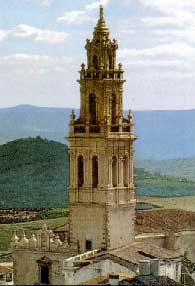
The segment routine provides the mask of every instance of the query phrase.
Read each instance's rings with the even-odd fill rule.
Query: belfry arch
[[[95,124],[96,124],[96,95],[94,94],[90,94],[89,97],[89,119],[90,123]]]
[[[93,65],[94,69],[98,69],[98,59],[96,55],[93,55]]]
[[[112,159],[112,183],[113,187],[116,187],[117,186],[118,178],[118,168],[117,164],[118,166],[118,161],[116,156],[115,155]]]
[[[97,156],[93,156],[92,161],[92,186],[93,188],[97,188],[99,179],[98,172],[98,158]]]
[[[128,187],[129,181],[129,161],[127,156],[126,155],[123,159],[123,183],[125,187]]]
[[[110,104],[112,104],[111,108],[112,112],[112,124],[116,124],[117,109],[116,107],[117,103],[116,96],[115,94],[112,94],[112,103]]]
[[[78,168],[77,170],[78,182],[78,187],[82,187],[84,183],[84,166],[83,157],[84,156],[80,155],[77,160],[77,164]]]

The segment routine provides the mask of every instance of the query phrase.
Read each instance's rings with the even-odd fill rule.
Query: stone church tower
[[[103,13],[103,7],[100,6],[100,16],[94,31],[92,40],[87,39],[85,48],[87,52],[87,65],[81,64],[79,84],[80,84],[80,113],[79,118],[75,118],[74,112],[71,113],[69,138],[70,170],[69,203],[70,213],[69,219],[70,243],[74,241],[78,243],[79,251],[82,252],[93,249],[113,249],[128,244],[134,237],[134,221],[135,199],[135,191],[133,179],[133,143],[135,139],[133,119],[130,110],[127,119],[123,115],[122,109],[123,93],[123,85],[125,81],[123,78],[123,69],[122,64],[116,64],[116,52],[118,47],[116,39],[111,40],[109,36],[109,31],[106,25]]]

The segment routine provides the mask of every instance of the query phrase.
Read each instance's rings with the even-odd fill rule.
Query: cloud
[[[158,68],[156,67],[163,68],[168,68],[172,67],[179,68],[179,67],[184,68],[182,67],[187,66],[185,62],[180,60],[154,60],[136,60],[134,61],[127,61],[125,62],[125,66],[135,67],[150,68]]]
[[[174,25],[172,26],[183,26],[183,23],[180,22],[179,19],[178,19],[174,17],[146,17],[142,19],[142,22],[147,25],[152,27],[155,26]]]
[[[160,13],[169,17],[169,18],[162,19],[161,16],[159,20],[161,22],[160,24],[163,24],[163,20],[166,25],[166,21],[171,21],[180,26],[183,25],[194,25],[195,21],[194,22],[195,5],[195,1],[189,0],[154,0],[156,1],[150,0],[139,0],[137,1],[146,7],[152,8],[159,11]],[[154,19],[149,19],[150,22],[150,20],[154,21],[158,21],[158,20],[153,18]],[[147,22],[147,17],[146,20]]]
[[[24,75],[28,74],[33,75],[42,75],[46,74],[50,72],[57,73],[65,72],[67,69],[67,65],[69,68],[73,65],[72,58],[66,57],[51,57],[47,55],[43,54],[25,54],[19,53],[21,54],[14,54],[7,56],[0,57],[0,70],[1,74],[4,73],[2,74],[10,76],[17,75]]]
[[[94,21],[94,19],[86,14],[86,11],[79,10],[76,10],[72,11],[63,13],[65,14],[61,17],[57,18],[57,22],[61,22],[69,24],[74,24],[72,23],[79,24],[86,22]]]
[[[56,32],[58,31],[40,29],[30,26],[22,24],[20,24],[13,29],[5,31],[1,30],[0,31],[0,41],[6,40],[8,38],[21,38],[30,39],[36,42],[45,42],[50,44],[54,44],[61,43],[65,41],[69,35],[68,33],[62,32]]]
[[[165,40],[170,41],[170,39],[174,39],[173,38],[181,41],[182,39],[185,42],[194,43],[195,41],[195,26],[194,28],[190,28],[186,30],[182,29],[158,29],[152,30],[152,34],[162,37],[163,36]]]
[[[5,40],[8,36],[9,35],[9,31],[0,30],[0,42]]]
[[[119,50],[119,56],[122,60],[123,59],[127,57],[144,57],[149,56],[147,57],[167,56],[174,56],[183,58],[187,58],[194,57],[195,55],[195,48],[185,43],[179,42],[177,43],[164,44],[149,48],[141,49],[130,49],[124,48],[126,49]]]
[[[94,22],[97,20],[88,14],[90,13],[90,12],[99,8],[100,4],[105,6],[106,5],[108,4],[110,0],[103,0],[99,1],[93,2],[91,4],[85,5],[83,10],[77,10],[69,11],[65,12],[63,16],[57,18],[56,22],[62,22],[68,24],[79,24],[87,22]]]
[[[1,57],[0,58],[0,64],[23,64],[36,63],[40,64],[47,63],[51,62],[51,61],[50,57],[46,55],[28,54],[24,54],[20,53],[22,54],[15,54],[7,56]]]
[[[34,2],[40,4],[40,5],[49,6],[51,5],[52,0],[25,0],[28,2]]]
[[[99,9],[100,5],[106,6],[109,2],[109,0],[99,0],[101,1],[94,2],[85,6],[85,10],[90,11],[94,10]]]

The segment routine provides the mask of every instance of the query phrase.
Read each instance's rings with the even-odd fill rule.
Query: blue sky
[[[70,107],[79,107],[80,100],[79,95],[79,87],[76,81],[79,76],[78,72],[80,65],[86,58],[84,46],[86,38],[91,38],[94,27],[98,17],[100,0],[0,0],[0,107],[14,106],[20,104],[29,104],[41,106]],[[101,0],[104,7],[106,20],[112,38],[116,38],[119,44],[118,55],[118,62],[122,62],[125,70],[124,103],[124,108],[136,110],[153,109],[191,109],[195,107],[195,0]]]

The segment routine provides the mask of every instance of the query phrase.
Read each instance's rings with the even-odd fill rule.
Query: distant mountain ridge
[[[142,168],[146,170],[151,174],[153,174],[174,177],[180,178],[181,180],[184,179],[190,180],[195,182],[195,158],[191,157],[193,158],[178,159],[162,160],[148,160],[136,161],[135,166],[137,168]]]
[[[136,134],[138,138],[135,144],[136,151],[135,155],[137,160],[162,160],[195,157],[195,110],[188,110],[168,111],[137,111],[133,112],[134,116]],[[61,108],[39,107],[27,105],[19,105],[19,106],[8,108],[0,108],[0,144],[20,138],[33,137],[40,136],[49,139],[65,143],[64,137],[68,134],[68,127],[71,108]],[[77,108],[75,112],[77,116],[79,112]]]

